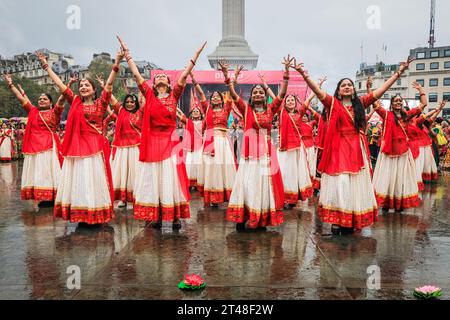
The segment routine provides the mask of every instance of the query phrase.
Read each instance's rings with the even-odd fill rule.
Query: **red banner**
[[[259,76],[259,74],[264,75],[266,80],[269,85],[279,85],[283,79],[283,75],[284,71],[242,71],[238,79],[238,84],[248,84],[252,85],[261,83]],[[306,99],[306,96],[310,91],[304,79],[296,71],[290,71],[290,77],[288,91],[289,94],[295,94],[301,98],[299,99]],[[224,84],[224,78],[221,71],[209,70],[211,71],[194,71],[195,78],[199,84]],[[168,75],[173,84],[178,79],[182,72],[182,70],[152,70],[152,77],[149,84],[151,85],[154,76],[161,73],[164,73]],[[188,77],[188,83],[192,83],[190,77]],[[233,74],[232,70],[229,74]]]

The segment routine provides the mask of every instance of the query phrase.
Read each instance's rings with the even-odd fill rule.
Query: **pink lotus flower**
[[[191,286],[201,286],[203,283],[203,279],[199,276],[195,274],[189,275],[190,274],[186,275],[186,276],[184,281],[186,285]]]
[[[441,290],[440,288],[433,286],[424,286],[422,287],[414,289],[418,292],[426,294],[430,294]]]

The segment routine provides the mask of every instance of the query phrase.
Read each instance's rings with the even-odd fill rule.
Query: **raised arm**
[[[399,70],[392,76],[379,88],[373,91],[373,94],[374,98],[379,99],[383,96],[386,91],[399,79],[404,72],[408,69],[411,62],[414,61],[414,58],[410,57],[409,56],[406,62],[402,62],[401,61]]]
[[[46,58],[44,54],[40,52],[36,51],[36,54],[40,62],[42,69],[46,71],[47,72],[49,76],[58,88],[61,93],[63,93],[66,91],[67,87],[62,81],[59,77],[59,76],[55,74],[51,67],[49,66]]]
[[[368,115],[366,115],[366,121],[368,122],[372,117],[376,110],[374,109],[376,108],[372,108],[372,109]]]
[[[235,89],[234,84],[229,77],[229,72],[228,74],[229,67],[230,66],[226,63],[222,61],[219,61],[219,70],[222,71],[223,74],[225,79],[225,83],[228,87],[231,97],[235,103],[236,102],[238,101],[240,97],[239,96],[236,92]]]
[[[312,90],[318,98],[320,101],[324,100],[327,94],[324,90],[322,90],[318,83],[317,83],[313,80],[312,80],[310,76],[306,74],[306,72],[304,69],[304,65],[303,63],[299,63],[297,64],[296,60],[294,57],[294,62],[291,66],[291,68],[295,69],[304,79],[308,85]]]
[[[294,60],[294,57],[291,58],[289,54],[288,56],[284,58],[282,64],[283,64],[285,68],[284,70],[283,81],[280,87],[280,90],[278,95],[278,99],[281,101],[283,100],[286,95],[287,90],[288,86],[289,78],[289,69]]]
[[[311,93],[305,101],[304,103],[306,107],[307,107],[311,110],[313,110],[314,109],[310,108],[310,105],[312,101],[316,95],[314,92],[311,92]],[[320,88],[321,88],[323,84],[327,79],[327,77],[325,76],[321,78],[319,78],[318,84]]]
[[[196,89],[200,96],[200,102],[203,102],[207,100],[205,95],[200,85],[196,80],[194,75],[192,71],[190,74],[189,74],[192,80],[192,83],[195,89]]]
[[[112,92],[114,82],[120,69],[120,64],[125,55],[125,51],[121,48],[120,48],[116,56],[116,58],[109,76],[105,84],[104,89],[107,93]]]
[[[196,63],[198,58],[203,50],[207,43],[206,41],[196,52],[193,58],[189,61],[188,65],[180,76],[178,80],[178,85],[182,87],[184,87],[185,86],[188,75],[191,73]]]
[[[114,110],[118,115],[121,105],[120,103],[113,94],[111,94],[111,104],[113,107]],[[101,75],[99,74],[96,75],[96,79],[103,91],[104,89],[105,91],[105,84],[103,79]]]
[[[443,100],[440,104],[438,108],[435,111],[434,109],[434,114],[432,115],[430,119],[429,119],[431,124],[435,122],[437,118],[440,113],[444,108],[447,102],[447,100]]]
[[[259,79],[260,78],[263,85],[263,87],[267,92],[269,96],[273,99],[277,98],[276,97],[276,96],[269,86],[268,85],[264,74],[258,74]]]
[[[367,94],[369,94],[373,92],[372,88],[373,84],[373,81],[371,76],[369,76],[367,80],[366,85]]]
[[[6,74],[5,73],[4,78],[9,87],[13,93],[15,95],[22,105],[22,106],[26,105],[29,101],[25,94],[24,96],[21,92],[14,84],[12,78],[10,74]]]
[[[139,87],[145,80],[140,73],[136,65],[131,56],[128,48],[120,36],[116,36],[118,40],[125,55],[125,58],[129,66],[131,72],[135,78],[136,81]]]
[[[412,84],[415,89],[419,92],[420,96],[420,103],[418,107],[423,111],[425,107],[426,107],[428,103],[425,91],[421,85],[417,82],[413,82]]]

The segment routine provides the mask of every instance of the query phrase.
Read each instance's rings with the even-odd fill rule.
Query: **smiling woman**
[[[62,160],[59,136],[56,133],[64,107],[64,97],[60,98],[54,107],[53,100],[49,94],[45,93],[41,94],[38,99],[38,107],[32,105],[25,92],[20,86],[16,88],[10,75],[4,75],[5,78],[11,90],[15,95],[28,113],[28,120],[23,141],[24,166],[23,168],[21,186],[21,200],[34,200],[38,202],[45,201],[54,201],[57,189],[60,179]]]
[[[367,108],[383,95],[397,80],[413,60],[409,58],[407,62],[401,63],[400,69],[378,89],[362,97],[358,97],[352,80],[347,78],[342,79],[338,84],[333,97],[327,94],[305,71],[302,63],[294,63],[293,67],[304,78],[308,85],[321,101],[326,110],[327,128],[321,160],[317,170],[322,174],[318,213],[324,223],[332,223],[332,234],[338,234],[355,231],[372,225],[378,216],[378,207],[371,179],[371,169],[367,139],[365,134],[366,120],[364,109]]]
[[[54,213],[55,217],[60,217],[73,223],[82,223],[92,225],[107,223],[114,217],[113,206],[113,194],[111,172],[109,161],[109,142],[103,134],[103,119],[110,101],[113,83],[119,70],[119,64],[125,54],[119,50],[110,75],[100,98],[96,98],[95,83],[90,79],[81,79],[78,84],[79,95],[75,95],[70,88],[63,83],[48,64],[44,54],[36,52],[42,67],[49,75],[71,106],[67,122],[64,140],[62,147],[62,153],[65,159],[63,164],[61,178],[56,196]]]

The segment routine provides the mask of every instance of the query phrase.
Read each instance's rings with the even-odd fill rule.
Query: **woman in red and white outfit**
[[[11,161],[12,159],[13,148],[12,133],[12,129],[9,128],[7,122],[2,122],[2,124],[0,130],[0,161],[7,162]]]
[[[281,86],[279,94],[271,104],[267,105],[268,94],[262,85],[257,85],[252,88],[249,103],[245,103],[235,90],[234,84],[230,79],[228,73],[228,65],[224,63],[219,63],[225,78],[225,82],[228,86],[232,98],[239,112],[244,115],[245,127],[240,163],[230,198],[226,219],[231,222],[235,222],[237,230],[242,230],[246,228],[255,229],[281,225],[283,221],[284,191],[280,168],[278,162],[276,150],[271,141],[271,133],[273,117],[280,111],[281,105],[286,93],[289,79],[289,66],[292,60],[289,56],[284,60],[285,70],[284,79]]]
[[[407,68],[412,59],[408,59],[408,63],[402,63],[399,72],[394,75],[378,89],[363,97],[357,97],[353,81],[347,78],[342,79],[337,86],[334,97],[330,96],[324,91],[307,75],[302,63],[292,66],[297,70],[320,100],[324,106],[327,114],[328,124],[323,153],[318,169],[322,174],[318,213],[323,222],[332,224],[332,234],[339,234],[356,230],[371,226],[378,218],[378,209],[371,179],[370,155],[365,133],[366,125],[365,109],[373,103],[387,91]]]
[[[138,97],[133,94],[128,94],[124,97],[122,105],[118,100],[112,93],[111,98],[111,102],[114,112],[110,114],[104,122],[104,130],[107,130],[110,121],[116,122],[114,136],[112,144],[112,164],[111,164],[114,195],[114,200],[119,202],[118,207],[126,207],[127,202],[134,202],[134,197],[135,183],[137,176],[139,161],[139,151],[143,114],[143,108],[141,108]],[[104,87],[104,83],[101,76],[96,77],[101,86]]]
[[[140,107],[138,97],[133,94],[127,94],[123,100],[123,105],[112,96],[112,104],[114,111],[117,115],[116,125],[114,139],[112,143],[113,150],[112,172],[115,200],[119,200],[119,207],[126,206],[126,202],[133,202],[139,162],[139,149],[141,138],[141,133],[143,114],[143,108]]]
[[[96,98],[95,83],[90,79],[81,79],[78,84],[79,95],[75,95],[60,79],[49,66],[43,53],[37,53],[43,69],[47,71],[50,77],[71,105],[68,117],[62,149],[64,160],[61,177],[55,201],[54,216],[62,218],[71,222],[92,225],[107,223],[114,217],[113,206],[113,194],[111,172],[109,161],[110,145],[103,133],[103,122],[111,96],[112,86],[119,70],[119,65],[125,53],[119,52],[112,70],[100,98]]]
[[[38,99],[38,107],[32,105],[25,93],[20,87],[16,88],[10,75],[6,75],[5,78],[10,88],[28,113],[28,120],[25,131],[22,148],[24,156],[24,162],[22,174],[21,189],[21,200],[30,200],[50,202],[55,201],[56,193],[60,180],[62,161],[60,140],[57,132],[64,107],[64,98],[61,96],[55,106],[52,105],[52,97],[45,93],[40,95]],[[69,86],[76,80],[72,79],[68,86]]]
[[[203,171],[198,182],[199,188],[203,196],[205,205],[212,205],[216,206],[229,201],[237,170],[237,166],[232,144],[227,134],[228,119],[232,110],[232,100],[226,102],[222,94],[218,91],[212,92],[209,103],[200,85],[193,79],[193,83],[200,96],[200,101],[205,117],[205,125],[206,129],[203,148]]]
[[[416,166],[417,174],[420,175],[420,179],[425,183],[430,183],[434,182],[438,180],[438,169],[434,158],[432,146],[432,141],[429,135],[429,132],[427,128],[427,124],[434,122],[437,116],[445,107],[446,101],[442,101],[437,109],[430,112],[426,115],[422,115],[416,118],[413,124],[417,127],[419,136],[418,140],[419,154],[419,161],[416,160]],[[424,185],[422,191],[425,187]]]
[[[203,171],[203,137],[204,121],[202,111],[193,91],[191,91],[191,96],[189,117],[186,117],[182,111],[178,109],[178,118],[185,126],[185,132],[183,138],[183,142],[184,150],[187,152],[186,157],[186,169],[189,181],[189,186],[198,190],[200,173]],[[196,80],[192,77],[194,84]]]
[[[314,96],[314,94],[303,103],[299,102],[299,107],[297,104],[297,98],[293,95],[287,95],[280,113],[279,138],[278,158],[283,181],[285,200],[285,204],[291,206],[295,206],[298,201],[305,201],[313,195],[312,183],[310,169],[308,163],[306,147],[300,128],[303,122],[302,118],[306,114],[309,104]]]
[[[135,185],[134,218],[153,222],[152,227],[157,228],[162,228],[162,221],[171,221],[173,229],[181,229],[181,219],[190,217],[189,203],[190,197],[188,180],[184,160],[180,154],[182,146],[176,129],[177,105],[185,87],[187,78],[206,43],[198,50],[176,83],[173,90],[170,86],[170,80],[166,74],[161,73],[154,76],[152,88],[148,84],[140,74],[123,41],[119,38],[131,71],[135,77],[140,90],[146,99],[144,110],[140,151],[139,175]]]
[[[303,116],[299,126],[300,133],[302,137],[302,141],[305,147],[311,180],[313,183],[316,177],[317,159],[317,149],[315,145],[314,136],[314,129],[320,121],[321,115],[311,108],[309,104],[307,106],[309,111],[313,118],[313,120],[309,119],[306,113]],[[311,96],[314,97],[315,95]]]
[[[421,99],[420,106],[407,112],[403,108],[403,100],[401,96],[397,95],[391,98],[391,111],[386,111],[378,101],[375,110],[383,120],[384,126],[381,143],[381,150],[374,172],[373,183],[378,203],[384,210],[394,209],[398,211],[419,206],[420,204],[418,184],[416,172],[416,167],[409,143],[409,139],[406,131],[408,123],[413,117],[421,113],[427,104],[426,96],[422,88],[418,83],[414,83],[414,87],[419,91]]]

